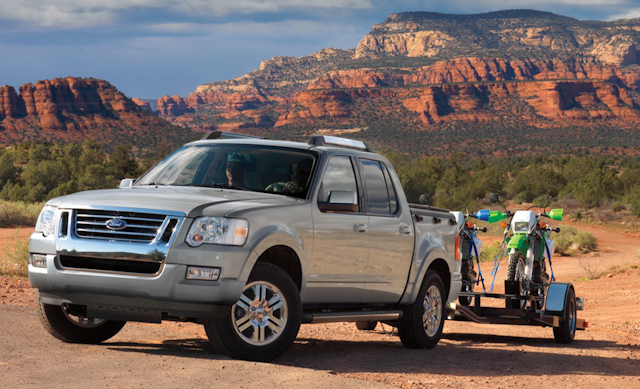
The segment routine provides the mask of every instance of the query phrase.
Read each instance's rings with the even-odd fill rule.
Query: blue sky
[[[258,68],[261,61],[278,55],[305,56],[327,47],[354,48],[362,37],[391,13],[411,11],[428,11],[448,13],[474,13],[519,8],[549,11],[583,20],[609,20],[627,17],[640,17],[640,0],[449,0],[445,1],[391,0],[0,0],[0,85],[11,85],[17,88],[24,83],[53,78],[70,76],[99,78],[109,81],[128,96],[152,99],[168,94],[186,96],[201,84],[233,78]]]

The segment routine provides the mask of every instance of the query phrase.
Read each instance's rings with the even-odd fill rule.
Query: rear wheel
[[[475,284],[476,278],[476,273],[474,269],[473,261],[473,257],[466,259],[463,258],[461,266],[462,280],[463,284],[461,290],[463,292],[473,292]],[[467,306],[471,304],[473,298],[466,296],[460,296],[459,301],[461,305]]]
[[[114,336],[122,329],[126,322],[94,318],[88,318],[74,312],[68,304],[64,304],[61,306],[45,304],[39,301],[37,307],[37,311],[40,322],[49,333],[56,338],[65,342],[73,343],[96,344],[100,343]]]
[[[269,361],[279,356],[287,350],[296,338],[301,322],[301,302],[299,293],[295,284],[289,275],[277,266],[267,263],[257,263],[252,272],[239,300],[231,308],[227,317],[219,319],[206,319],[204,325],[206,333],[211,343],[218,349],[234,358],[257,361]]]
[[[560,323],[560,327],[554,327],[553,329],[555,341],[558,343],[568,344],[573,342],[575,335],[577,320],[577,309],[575,293],[572,287],[570,287],[565,296],[565,301],[564,305],[563,318]]]
[[[419,294],[415,302],[404,309],[403,315],[398,324],[398,332],[402,343],[405,347],[417,349],[426,348],[434,348],[441,338],[445,319],[445,291],[442,280],[438,274],[432,270],[428,270],[423,281]]]
[[[359,321],[355,322],[357,329],[361,331],[373,331],[376,327],[378,323],[377,321]]]
[[[524,255],[520,252],[516,251],[510,255],[508,265],[506,281],[521,281],[519,291],[520,296],[526,295],[526,291],[523,286],[523,283],[525,279],[525,260]],[[507,300],[507,308],[523,309],[526,305],[526,299],[515,299],[511,298]]]

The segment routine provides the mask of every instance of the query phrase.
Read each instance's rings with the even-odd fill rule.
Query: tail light
[[[461,258],[462,257],[460,249],[460,236],[459,233],[456,237],[455,242],[455,261],[459,261]]]

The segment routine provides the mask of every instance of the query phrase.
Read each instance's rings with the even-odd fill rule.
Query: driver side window
[[[318,195],[318,202],[323,203],[328,202],[331,191],[351,191],[355,193],[358,193],[354,169],[350,158],[345,156],[333,156],[329,161],[326,166]],[[358,211],[360,210],[360,206],[358,203]]]

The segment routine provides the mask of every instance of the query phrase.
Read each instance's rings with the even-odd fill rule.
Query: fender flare
[[[445,262],[448,268],[451,279],[453,277],[451,268],[449,261],[445,260],[451,255],[441,247],[435,247],[427,253],[425,257],[418,265],[418,269],[417,274],[410,279],[404,294],[400,302],[401,305],[410,304],[414,302],[419,292],[420,288],[428,270],[433,263],[438,260],[441,260]],[[452,279],[448,280],[443,280],[443,283],[447,284],[451,284]]]
[[[302,278],[301,281],[301,298],[303,298],[306,289],[307,267],[308,260],[304,243],[302,239],[294,229],[283,225],[270,225],[262,228],[254,233],[251,246],[252,248],[252,253],[244,264],[239,280],[246,282],[250,274],[261,255],[271,248],[277,246],[284,246],[294,251],[298,259],[300,265]]]

